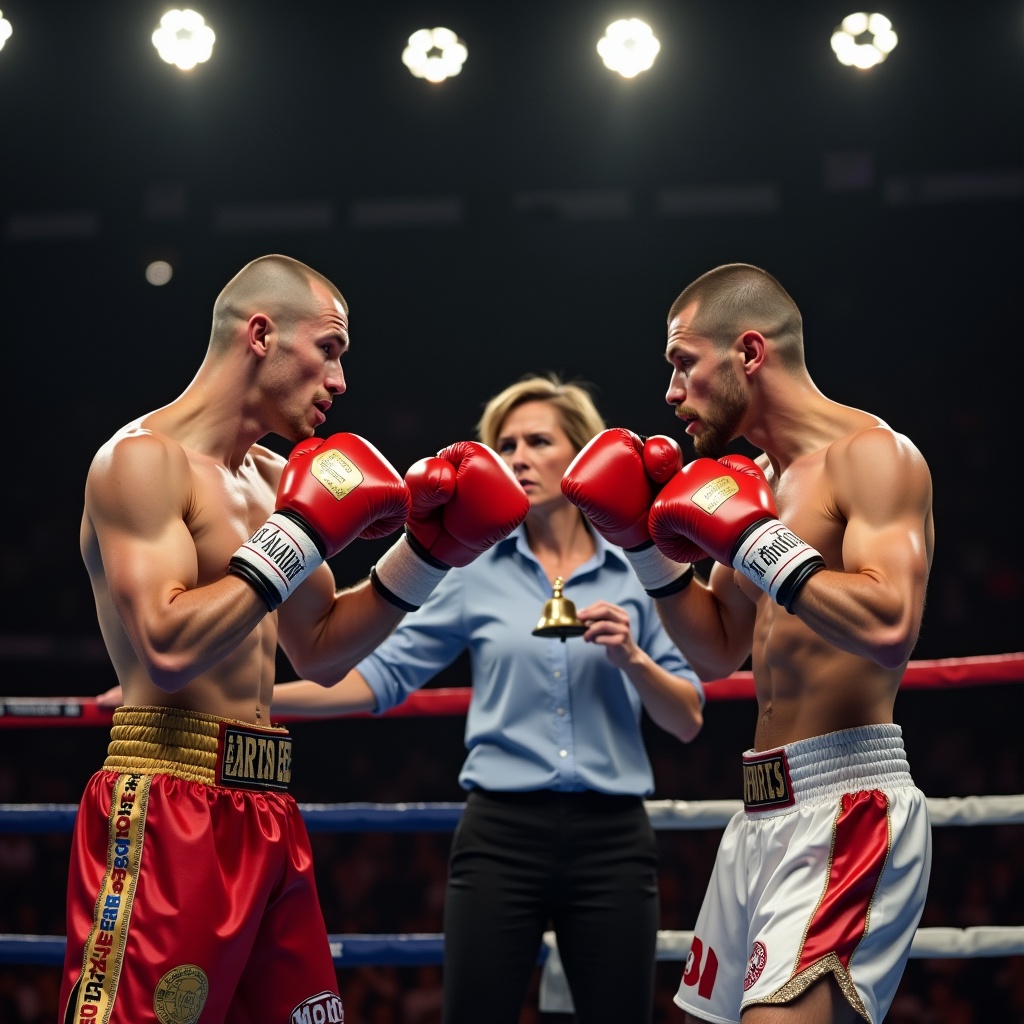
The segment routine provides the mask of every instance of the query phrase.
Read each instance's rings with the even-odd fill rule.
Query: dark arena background
[[[299,258],[335,280],[351,305],[352,348],[344,363],[348,387],[319,433],[347,430],[367,436],[399,469],[472,431],[486,398],[527,372],[550,371],[590,382],[608,424],[682,437],[665,401],[664,314],[685,283],[721,262],[754,262],[775,274],[803,310],[809,371],[826,395],[878,414],[917,443],[930,463],[935,489],[936,555],[915,663],[955,665],[900,693],[896,708],[918,785],[937,800],[1023,795],[1021,655],[1024,601],[1018,456],[1024,309],[1024,2],[889,0],[879,5],[899,40],[883,62],[865,71],[839,62],[829,39],[855,6],[843,2],[524,0],[350,3],[199,0],[193,5],[217,35],[209,59],[186,72],[163,60],[150,40],[168,6],[146,1],[0,0],[0,411],[8,444],[0,549],[5,598],[0,640],[0,1024],[56,1021],[59,967],[48,952],[62,936],[70,824],[58,813],[19,824],[19,809],[73,806],[106,751],[105,722],[88,700],[73,703],[86,726],[47,721],[43,697],[91,698],[115,682],[103,649],[77,541],[85,475],[92,453],[122,423],[179,395],[203,358],[215,294],[246,261],[273,251]],[[1000,951],[912,958],[886,1024],[1010,1024],[1024,1020],[1024,795],[977,825],[936,828],[932,882],[922,928],[1008,934]],[[459,713],[296,724],[295,796],[304,804],[459,803],[463,720]],[[366,829],[328,828],[312,833],[323,912],[332,936],[439,936],[450,827],[389,828],[372,820]],[[703,733],[686,748],[645,722],[659,802],[738,799],[737,757],[753,737],[753,702],[709,699]],[[401,954],[393,941],[377,961],[336,957],[347,1021],[363,1024],[429,1024],[440,1020],[440,959]],[[660,830],[662,929],[692,929],[720,834],[717,828]],[[413,31],[446,25],[469,50],[460,74],[437,84],[411,74],[400,58]],[[603,65],[596,44],[616,18],[644,20],[661,43],[653,66],[628,79]],[[357,542],[331,561],[340,586],[361,580],[388,542]],[[656,1022],[682,1020],[671,1001],[683,967],[678,957],[659,961]],[[540,966],[522,1022],[572,1020],[539,1008]],[[430,687],[465,688],[468,668],[459,661]]]

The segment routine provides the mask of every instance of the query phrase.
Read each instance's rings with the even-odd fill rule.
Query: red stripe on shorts
[[[824,893],[810,923],[797,967],[797,974],[833,952],[847,969],[853,953],[866,931],[873,896],[889,854],[890,834],[887,796],[878,789],[843,795],[839,813],[834,825],[830,870]]]

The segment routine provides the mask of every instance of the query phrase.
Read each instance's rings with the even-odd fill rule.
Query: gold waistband
[[[225,773],[225,757],[233,757],[233,749],[227,749],[223,740],[225,734],[242,734],[266,739],[277,744],[287,743],[290,752],[290,737],[286,729],[256,727],[244,722],[186,710],[157,707],[122,707],[114,711],[108,751],[102,770],[127,774],[167,774],[208,785],[233,784],[223,776],[235,774],[229,769]],[[271,786],[262,785],[255,780],[243,784],[260,788],[286,788],[287,780]]]

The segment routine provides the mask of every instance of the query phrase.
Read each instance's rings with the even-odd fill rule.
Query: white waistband
[[[761,751],[747,750],[742,757],[745,765],[781,755],[787,764],[795,804],[812,799],[831,798],[849,792],[872,788],[889,790],[914,786],[904,748],[901,728],[895,724],[879,724],[837,731],[768,750]],[[763,814],[767,809],[748,808],[748,812]]]

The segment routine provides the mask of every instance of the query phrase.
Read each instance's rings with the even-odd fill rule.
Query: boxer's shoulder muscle
[[[838,506],[843,511],[868,503],[884,505],[887,499],[905,501],[915,505],[931,505],[931,479],[929,469],[922,453],[910,439],[883,424],[857,431],[841,439],[830,447],[826,460],[826,472]]]
[[[190,486],[191,470],[184,449],[175,441],[163,434],[143,428],[136,422],[121,429],[102,445],[93,458],[86,480],[86,515],[120,522],[127,518],[145,519],[148,512],[168,503],[182,507],[187,498]]]

